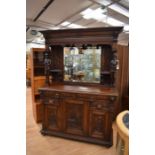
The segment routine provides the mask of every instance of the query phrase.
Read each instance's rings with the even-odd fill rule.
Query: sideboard
[[[45,135],[52,135],[77,140],[93,143],[104,145],[108,147],[112,145],[112,123],[114,111],[116,104],[118,93],[114,88],[108,88],[92,86],[65,85],[61,84],[59,85],[57,84],[50,87],[44,87],[39,89],[41,97],[41,101],[43,105],[44,113],[41,133]]]

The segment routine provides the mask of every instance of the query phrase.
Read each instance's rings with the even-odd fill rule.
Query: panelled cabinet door
[[[64,120],[65,118],[64,125],[64,130],[65,132],[79,135],[84,135],[85,131],[85,126],[87,115],[86,117],[85,110],[86,104],[83,103],[85,102],[78,100],[64,100]]]
[[[105,111],[95,110],[90,110],[89,125],[89,136],[96,138],[107,140],[110,140],[109,137],[111,133],[112,129],[111,127],[111,123],[108,122],[111,122],[109,112]]]
[[[62,127],[61,122],[61,107],[59,105],[55,106],[51,105],[45,105],[45,128],[49,129],[50,130],[60,131],[61,129],[61,125]]]

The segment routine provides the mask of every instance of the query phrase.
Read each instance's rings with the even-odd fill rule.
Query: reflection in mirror
[[[86,48],[78,47],[64,47],[64,81],[80,82],[99,83],[100,83],[100,77],[101,59],[101,47],[90,47]]]

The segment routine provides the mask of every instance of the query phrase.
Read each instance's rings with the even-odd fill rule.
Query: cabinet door
[[[111,123],[112,121],[109,112],[105,111],[98,110],[92,109],[90,110],[89,125],[89,136],[96,138],[98,138],[106,140],[110,140],[112,131],[112,123]]]
[[[47,130],[51,130],[60,131],[61,129],[61,108],[58,104],[58,106],[49,105],[45,105],[45,128],[49,129]]]
[[[65,119],[64,124],[64,130],[65,132],[74,134],[83,135],[85,134],[85,129],[86,129],[85,127],[87,122],[86,109],[86,103],[82,101],[74,100],[64,100],[64,114],[65,112],[64,119]]]

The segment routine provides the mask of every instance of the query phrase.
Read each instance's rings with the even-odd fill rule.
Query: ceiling
[[[26,0],[26,20],[27,42],[38,42],[42,43],[44,42],[44,38],[43,37],[38,31],[43,30],[49,30],[49,29],[53,30],[58,29],[81,28],[103,27],[112,26],[124,26],[124,32],[129,32],[129,0]]]

